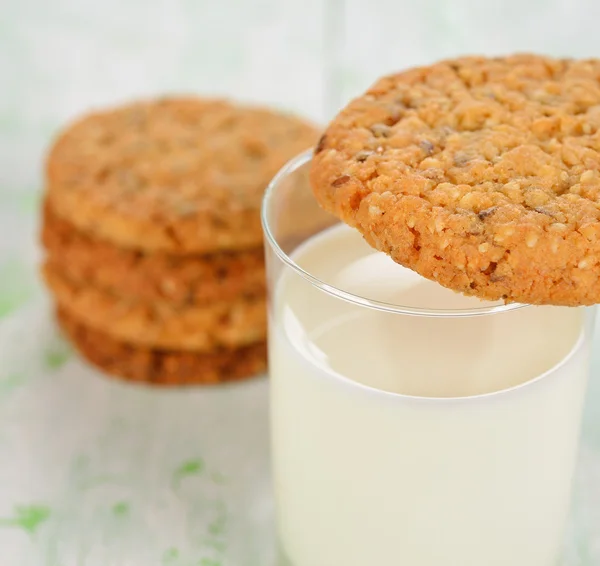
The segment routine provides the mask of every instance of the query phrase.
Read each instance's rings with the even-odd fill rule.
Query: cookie
[[[149,349],[130,345],[116,340],[106,334],[88,327],[60,308],[57,314],[59,323],[65,333],[83,357],[100,369],[111,375],[134,381],[160,385],[178,385],[213,384],[242,379],[260,374],[266,370],[267,358],[265,341],[232,350],[223,350],[211,353],[200,354]]]
[[[143,302],[168,302],[175,307],[180,307],[232,300],[245,297],[265,296],[266,291],[264,253],[263,247],[237,252],[219,252],[204,256],[175,256],[161,252],[150,254],[139,251],[123,249],[82,233],[69,223],[56,216],[50,206],[45,205],[43,214],[42,242],[47,252],[47,259],[53,271],[61,273],[74,282],[104,289],[128,298],[133,298]]]
[[[75,123],[60,135],[49,153],[46,170],[47,194],[55,213],[82,231],[123,247],[151,252],[164,251],[173,254],[208,253],[219,250],[246,249],[261,246],[262,238],[259,210],[264,190],[275,173],[292,157],[315,143],[319,135],[313,126],[296,117],[266,109],[237,106],[226,101],[189,98],[173,98],[137,103],[90,115]]]
[[[449,288],[485,299],[573,306],[600,303],[600,60],[561,60],[530,55],[491,59],[476,57],[446,61],[383,78],[364,95],[352,102],[334,119],[316,147],[311,173],[312,189],[321,206],[358,229],[372,246],[390,255],[397,262]]]
[[[146,303],[107,292],[103,290],[73,282],[48,263],[44,266],[43,273],[46,282],[60,308],[91,328],[133,345],[151,348],[206,352],[221,348],[233,348],[266,340],[266,299],[262,297],[244,298],[233,301],[215,302],[205,305],[177,308],[168,303]]]

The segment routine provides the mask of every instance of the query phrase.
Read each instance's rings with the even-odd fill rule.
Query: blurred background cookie
[[[43,268],[44,278],[57,304],[68,313],[90,326],[132,344],[151,347],[208,352],[215,348],[245,345],[266,339],[266,308],[264,295],[250,298],[240,297],[233,300],[181,307],[172,305],[166,301],[146,302],[124,297],[89,285],[76,284],[48,265]]]
[[[176,98],[136,103],[86,116],[62,132],[48,154],[41,236],[46,255],[42,273],[59,312],[59,322],[79,352],[102,370],[132,380],[168,384],[211,383],[250,376],[266,368],[266,319],[265,276],[260,209],[263,192],[274,174],[292,157],[315,144],[319,135],[313,126],[296,117],[266,109],[239,106],[226,101],[191,98]]]
[[[123,296],[146,301],[165,301],[174,306],[181,306],[233,299],[240,296],[265,296],[265,269],[263,248],[259,247],[238,251],[221,251],[204,255],[174,255],[163,252],[147,253],[140,250],[120,248],[102,240],[85,234],[68,222],[59,218],[47,204],[43,210],[42,242],[46,250],[46,261],[48,266],[77,283],[86,284],[117,293]]]
[[[110,374],[131,380],[159,385],[179,385],[212,384],[242,379],[266,371],[266,342],[258,342],[248,346],[235,349],[218,349],[208,354],[198,355],[191,352],[184,352],[154,349],[135,346],[116,340],[110,335],[93,329],[83,324],[63,310],[58,309],[57,316],[60,327],[82,355],[95,365]]]
[[[86,116],[64,131],[51,150],[47,162],[47,191],[50,204],[56,213],[82,230],[120,246],[149,251],[166,251],[178,254],[212,252],[225,249],[246,249],[261,245],[262,235],[259,212],[263,191],[274,175],[291,157],[314,145],[318,136],[312,126],[295,117],[265,109],[236,106],[226,101],[189,98],[174,98],[133,104]]]

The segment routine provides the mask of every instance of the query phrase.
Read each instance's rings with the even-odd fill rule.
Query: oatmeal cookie
[[[174,386],[218,383],[242,379],[263,373],[267,365],[266,343],[262,342],[231,350],[224,349],[209,353],[180,352],[145,348],[118,341],[106,334],[85,325],[63,310],[58,309],[59,324],[81,355],[95,366],[111,375],[134,381],[157,385]]]
[[[491,300],[575,306],[600,303],[600,60],[565,60],[526,54],[500,58],[467,57],[418,68],[380,79],[367,93],[350,103],[330,124],[316,148],[311,173],[313,190],[321,206],[360,231],[372,246],[390,255],[394,260],[453,290]]]
[[[207,253],[219,250],[245,249],[261,246],[262,238],[259,210],[264,189],[281,166],[293,156],[314,144],[319,135],[313,126],[296,117],[266,109],[237,106],[226,101],[191,98],[171,98],[132,104],[86,116],[71,126],[58,137],[49,154],[46,168],[47,194],[55,213],[81,230],[122,247],[148,251],[164,251],[174,254]]]
[[[147,303],[128,298],[70,280],[48,263],[42,269],[45,280],[59,307],[89,327],[108,335],[119,341],[123,341],[133,345],[159,349],[184,350],[198,352],[208,352],[222,348],[233,348],[266,340],[266,301],[264,297],[243,298],[233,301],[215,302],[205,305],[178,308],[166,303]]]
[[[79,231],[69,223],[56,216],[49,205],[45,205],[43,215],[42,242],[47,252],[47,259],[55,271],[82,285],[89,285],[144,302],[167,302],[174,307],[199,305],[214,301],[220,302],[246,297],[264,296],[266,292],[264,253],[263,247],[235,252],[224,251],[206,255],[178,256],[160,252],[152,253],[120,248]]]

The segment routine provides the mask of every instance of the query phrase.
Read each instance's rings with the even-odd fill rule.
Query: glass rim
[[[345,291],[323,281],[301,267],[282,249],[271,229],[269,219],[270,203],[278,187],[283,180],[311,161],[314,150],[309,149],[293,158],[284,165],[273,178],[267,187],[262,201],[261,212],[261,221],[266,240],[279,259],[287,266],[316,288],[334,297],[356,305],[381,311],[411,316],[450,318],[469,317],[490,315],[511,311],[530,306],[522,303],[489,304],[481,307],[452,309],[439,309],[399,305],[371,299]]]

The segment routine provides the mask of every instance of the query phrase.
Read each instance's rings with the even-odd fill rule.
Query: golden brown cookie
[[[314,144],[318,135],[313,126],[298,118],[266,109],[237,106],[225,101],[188,98],[173,98],[133,104],[89,115],[72,125],[60,135],[50,152],[47,162],[47,192],[55,213],[83,231],[126,248],[183,254],[258,247],[262,241],[259,209],[264,188],[281,166],[293,156]]]
[[[461,58],[382,78],[365,95],[353,101],[331,123],[316,148],[311,177],[314,192],[322,207],[358,229],[372,246],[390,255],[394,260],[451,289],[490,300],[500,299],[537,304],[582,305],[600,302],[600,61],[558,60],[529,54],[502,58]]]
[[[179,307],[231,300],[244,297],[265,296],[265,278],[264,251],[262,247],[238,252],[219,252],[204,256],[174,256],[161,252],[150,254],[139,251],[124,249],[82,233],[69,223],[56,216],[49,206],[45,206],[43,214],[42,242],[48,252],[47,259],[54,271],[63,274],[74,282],[111,291],[116,294],[144,302],[164,301]]]
[[[164,302],[146,303],[127,298],[93,287],[76,283],[55,270],[54,266],[46,264],[43,270],[45,280],[60,308],[90,327],[130,344],[152,348],[207,352],[221,348],[232,348],[266,340],[266,297],[243,298],[233,301],[214,302],[209,304],[179,308]]]
[[[265,372],[267,358],[265,341],[232,350],[224,350],[202,354],[157,350],[134,346],[115,340],[106,334],[88,327],[60,308],[57,314],[60,325],[79,352],[91,363],[109,374],[129,380],[159,385],[179,385],[212,384],[242,379]]]

